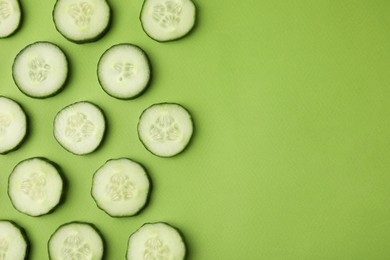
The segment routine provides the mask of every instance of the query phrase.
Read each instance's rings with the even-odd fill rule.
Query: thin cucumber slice
[[[156,155],[162,157],[171,157],[177,155],[185,149],[189,143],[193,133],[193,122],[190,113],[185,108],[178,104],[172,103],[161,103],[152,105],[141,114],[138,125],[138,134],[139,138],[147,150]]]
[[[15,209],[27,215],[36,217],[50,213],[59,205],[63,194],[63,180],[57,165],[45,158],[31,158],[21,162],[17,165],[9,176],[8,189],[8,195]]]
[[[188,34],[194,26],[196,18],[196,8],[194,4],[191,0],[145,0],[141,11],[140,18],[143,29],[148,36],[157,41],[163,42],[168,41],[176,40],[181,38]]]
[[[88,260],[96,260],[103,259],[104,251],[104,242],[97,228],[92,223],[78,222],[70,222],[59,227],[53,234],[49,240],[48,245],[49,258],[53,260]]]
[[[98,64],[97,75],[101,86],[106,93],[118,99],[131,99],[136,97],[143,93],[143,91],[147,88],[151,76],[149,60],[145,52],[138,46],[130,44],[119,44],[111,47],[102,55]]]
[[[6,97],[0,96],[0,154],[4,154],[14,150],[18,148],[25,138],[27,131],[27,118],[25,113],[21,107],[18,103]]]
[[[159,222],[161,223],[148,223],[143,225],[143,226],[130,236],[128,243],[127,260],[152,259],[170,259],[181,260],[185,259],[186,253],[186,247],[183,238],[178,229],[175,228],[168,224]]]
[[[23,260],[28,258],[29,250],[29,242],[26,234],[23,228],[18,225],[12,221],[6,220],[0,220],[0,260]]]
[[[109,27],[111,17],[110,12],[110,8],[106,0],[57,0],[53,12],[53,18],[56,29],[60,33],[67,39],[76,43],[86,43],[95,41],[99,39],[105,34]]]
[[[88,154],[96,150],[99,146],[104,136],[105,130],[105,118],[101,109],[94,104],[86,101],[82,101],[70,105],[62,109],[56,116],[54,120],[54,135],[59,144],[72,153],[78,155],[83,155]]]
[[[122,158],[118,159],[112,159],[108,161],[94,174],[91,194],[99,208],[103,210],[112,217],[121,217],[132,216],[140,212],[146,204],[149,196],[150,186],[149,178],[143,166],[138,163],[126,158]]]
[[[20,90],[21,91],[28,96],[35,98],[44,98],[52,96],[58,93],[64,87],[68,74],[68,61],[63,51],[59,47],[52,43],[48,42],[36,42],[29,45],[19,52],[14,61],[12,69],[12,73],[15,83]]]
[[[12,35],[16,32],[19,27],[21,23],[22,14],[19,2],[18,0],[0,0],[0,38],[4,38],[8,37]]]

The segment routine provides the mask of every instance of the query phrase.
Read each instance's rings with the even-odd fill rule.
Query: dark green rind
[[[0,152],[0,155],[5,155],[11,152],[15,151],[20,148],[22,144],[26,141],[29,135],[29,126],[30,122],[26,112],[20,104],[21,103],[19,103],[12,99],[4,96],[0,96],[1,97],[6,98],[13,101],[17,104],[18,104],[20,108],[23,112],[25,116],[26,122],[26,131],[24,136],[19,143],[14,146],[14,147],[9,149],[9,150],[2,152]]]
[[[152,191],[153,187],[151,179],[149,174],[144,165],[134,160],[124,157],[120,157],[122,158],[111,159],[107,160],[102,166],[97,169],[93,175],[92,180],[93,180],[96,174],[104,165],[110,161],[122,159],[125,159],[138,164],[142,167],[145,172],[147,178],[149,182],[149,188],[147,196],[144,204],[138,210],[138,211],[133,214],[127,215],[122,215],[118,216],[112,215],[101,207],[100,207],[98,203],[95,199],[92,194],[92,186],[90,193],[96,205],[99,209],[103,211],[111,217],[116,218],[120,218],[133,217],[138,215],[146,208],[150,201]]]
[[[50,250],[50,242],[52,238],[56,233],[59,229],[65,226],[73,224],[78,224],[89,225],[97,234],[100,238],[102,242],[103,246],[103,251],[102,258],[100,259],[105,259],[106,248],[106,244],[103,236],[100,230],[92,223],[80,221],[72,221],[61,225],[53,232],[48,241],[47,244],[48,255],[50,260],[56,260],[51,257]]]
[[[52,13],[52,19],[56,29],[58,33],[59,33],[67,40],[76,44],[82,44],[95,42],[99,40],[108,32],[111,27],[112,19],[112,9],[107,0],[106,3],[108,5],[109,9],[109,15],[107,24],[105,28],[99,33],[95,36],[90,38],[88,38],[81,40],[75,40],[68,37],[63,34],[58,28],[55,21],[54,16],[54,11],[58,2],[62,0],[57,0],[54,6]]]
[[[141,113],[137,126],[137,130],[138,138],[145,148],[147,150],[154,155],[159,157],[162,158],[171,158],[176,156],[184,152],[192,141],[195,130],[195,127],[193,117],[191,113],[190,113],[188,109],[177,103],[165,102],[161,102],[163,103],[157,103],[152,105],[148,107]],[[191,134],[191,136],[187,143],[183,148],[182,150],[175,154],[170,156],[163,156],[155,154],[154,152],[150,150],[142,140],[140,136],[140,132],[139,127],[140,121],[144,113],[150,108],[154,106],[162,105],[166,105],[165,104],[180,106],[182,108],[189,114],[192,125],[193,130]]]
[[[80,101],[73,103],[61,109],[56,115],[53,122],[53,135],[59,145],[67,151],[71,153],[72,154],[81,156],[90,154],[98,150],[104,141],[107,133],[107,119],[102,109],[97,105],[91,102],[87,101]],[[62,110],[79,103],[88,103],[94,105],[101,113],[104,119],[105,124],[104,125],[103,134],[102,138],[100,142],[96,147],[95,149],[87,153],[79,154],[73,152],[68,149],[61,144],[56,138],[54,128],[55,130],[55,123],[58,115]]]
[[[69,64],[69,60],[66,54],[65,53],[58,45],[48,41],[37,41],[24,47],[16,56],[13,63],[12,68],[12,77],[15,84],[22,93],[27,96],[32,98],[39,99],[44,99],[52,97],[58,94],[63,90],[67,83],[69,78],[70,67]],[[48,43],[53,45],[60,49],[66,59],[67,65],[66,70],[67,68],[67,75],[60,87],[54,92],[44,96],[35,96],[28,93],[27,93],[20,88],[17,82],[16,78],[14,74],[14,69],[15,61],[19,55],[23,53],[25,49],[26,49],[31,46],[39,43]]]
[[[143,227],[148,224],[164,224],[174,229],[177,233],[181,239],[184,245],[185,252],[184,259],[187,259],[188,255],[188,246],[186,242],[183,234],[181,230],[177,228],[166,222],[160,221],[162,222],[149,222],[145,223],[139,228],[130,235],[127,242],[127,248],[125,256],[125,259],[127,259],[127,257],[129,250],[129,245],[131,237],[135,234]]]
[[[1,37],[0,38],[1,39],[5,39],[10,37],[14,35],[20,29],[24,19],[22,6],[19,0],[16,0],[17,3],[19,7],[20,13],[20,17],[19,22],[16,28],[9,34],[5,36]]]
[[[186,37],[187,36],[193,31],[196,26],[197,17],[198,9],[194,2],[191,0],[195,8],[194,17],[194,22],[191,27],[186,33],[179,37],[173,38],[166,40],[159,40],[148,34],[143,25],[142,16],[144,9],[145,2],[149,0],[144,0],[143,4],[141,8],[141,12],[139,17],[139,21],[140,19],[142,29],[145,33],[149,37],[154,40],[161,43],[169,42],[173,42],[181,39]]]
[[[18,229],[26,244],[26,250],[24,260],[27,260],[29,258],[31,246],[26,232],[24,228],[19,225],[15,222],[11,220],[5,219],[0,219],[0,221],[7,222],[14,226],[14,227]]]
[[[58,164],[44,157],[30,157],[32,158],[25,159],[19,162],[13,169],[10,175],[9,174],[7,189],[7,194],[9,198],[14,209],[22,213],[31,217],[38,217],[48,215],[52,213],[60,206],[64,203],[68,187],[68,184],[66,178],[65,178],[62,170]],[[62,191],[59,199],[56,205],[47,212],[43,214],[35,216],[32,216],[26,213],[21,211],[15,207],[12,199],[9,193],[10,180],[11,176],[18,165],[19,165],[24,162],[33,159],[39,159],[53,166],[57,171],[59,175],[62,180],[63,185],[62,186]]]
[[[138,46],[133,44],[127,43],[119,43],[121,44],[116,44],[112,46],[103,53],[100,58],[98,62],[97,71],[97,75],[98,81],[101,87],[105,93],[114,98],[121,100],[131,100],[136,98],[144,94],[149,87],[152,80],[152,68],[150,60],[148,56],[144,50]],[[106,53],[107,52],[114,47],[118,46],[122,46],[120,45],[130,45],[135,47],[139,49],[143,54],[145,56],[148,63],[150,72],[149,73],[149,78],[146,84],[140,92],[132,96],[128,97],[121,97],[110,94],[112,93],[107,92],[102,83],[99,76],[99,71],[98,69],[102,58]]]

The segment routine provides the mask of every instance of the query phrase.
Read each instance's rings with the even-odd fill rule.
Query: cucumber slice
[[[70,105],[62,109],[56,116],[54,120],[54,135],[59,144],[72,153],[78,155],[83,155],[91,153],[98,148],[104,136],[105,130],[105,118],[101,109],[94,104],[86,101],[82,101]]]
[[[88,260],[94,260],[103,259],[104,251],[104,245],[103,240],[97,228],[92,223],[78,222],[71,222],[63,225],[58,228],[49,239],[48,246],[49,258],[53,260]]]
[[[177,229],[166,223],[147,223],[130,236],[128,243],[127,256],[127,260],[150,259],[170,259],[181,260],[185,259],[186,253],[186,247],[183,238],[178,229]]]
[[[145,206],[149,196],[150,185],[149,178],[143,166],[138,163],[126,158],[122,158],[118,159],[112,159],[108,161],[94,174],[91,194],[95,201],[98,207],[113,217],[121,217],[132,216],[140,212]]]
[[[179,104],[169,103],[158,103],[160,104],[155,104],[144,110],[140,117],[138,125],[138,134],[139,138],[147,150],[156,155],[162,157],[171,157],[176,155],[183,151],[189,143],[193,132],[193,124],[191,116],[187,110]]]
[[[25,47],[16,57],[13,64],[12,71],[13,78],[15,83],[20,90],[21,91],[28,96],[35,98],[44,98],[52,96],[58,93],[64,87],[68,74],[68,62],[66,56],[60,48],[54,44],[49,42],[36,42]]]
[[[56,30],[69,40],[76,43],[84,43],[96,41],[104,35],[109,28],[110,20],[110,7],[106,1],[107,0],[57,0],[53,12],[53,18]]]
[[[163,42],[168,41],[176,40],[183,37],[189,33],[194,26],[196,18],[196,8],[194,4],[191,0],[145,0],[141,11],[140,18],[143,29],[148,36],[157,41]]]
[[[29,250],[29,242],[26,234],[23,228],[22,228],[15,223],[11,221],[7,220],[0,220],[0,260],[23,260],[28,258]]]
[[[8,152],[12,151],[18,148],[25,138],[27,131],[27,118],[25,113],[21,107],[18,103],[6,97],[0,96],[0,154],[4,154]]]
[[[138,46],[130,44],[119,44],[111,47],[103,54],[99,61],[97,73],[100,84],[106,93],[116,98],[123,99],[130,99],[141,95],[148,85],[151,75],[149,61],[145,52]]]
[[[61,200],[63,193],[63,180],[57,165],[45,158],[30,158],[19,163],[14,169],[9,177],[8,188],[8,195],[15,209],[30,216],[41,216],[52,212],[57,206]]]
[[[22,13],[21,10],[18,0],[0,0],[0,38],[5,38],[10,36],[14,34],[20,26],[21,22]]]

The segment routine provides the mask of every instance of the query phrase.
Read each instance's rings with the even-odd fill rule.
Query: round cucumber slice
[[[0,3],[0,38],[4,38],[8,37],[12,35],[16,32],[19,27],[21,23],[22,14],[19,2],[18,0],[1,0]]]
[[[0,220],[0,260],[23,260],[28,258],[29,250],[29,242],[26,234],[23,228],[18,225],[12,221],[6,220]]]
[[[18,103],[6,97],[0,96],[0,154],[4,154],[14,150],[18,148],[25,138],[27,131],[27,118],[25,113],[21,107]]]
[[[72,153],[78,155],[83,155],[88,154],[96,150],[99,146],[104,136],[105,130],[105,118],[101,109],[93,103],[85,101],[75,103],[64,108],[56,115],[54,122],[54,135],[59,144]]]
[[[13,64],[12,71],[13,78],[15,83],[20,90],[22,92],[28,96],[35,98],[44,98],[52,96],[58,93],[63,87],[66,81],[68,74],[68,62],[66,56],[60,48],[52,43],[46,42],[36,42],[25,47],[16,57]]]
[[[120,99],[131,99],[137,97],[144,92],[148,85],[151,77],[150,64],[146,53],[138,46],[130,44],[119,44],[111,47],[102,55],[98,64],[97,74],[100,84],[105,92],[111,96]]]
[[[190,32],[194,26],[196,18],[196,8],[194,4],[191,0],[145,0],[141,11],[140,18],[143,29],[148,36],[157,41],[162,42],[176,40],[182,38]]]
[[[127,260],[150,259],[170,259],[181,260],[185,259],[186,253],[186,247],[183,238],[178,229],[177,229],[166,223],[147,223],[130,236],[128,243]]]
[[[77,43],[84,43],[96,41],[104,35],[109,28],[111,17],[110,12],[110,8],[106,0],[57,0],[53,12],[53,18],[57,31],[70,41]]]
[[[147,202],[149,196],[150,186],[149,178],[143,166],[138,163],[126,158],[121,158],[119,159],[112,159],[108,161],[94,174],[91,194],[99,208],[103,210],[112,217],[123,217],[136,215],[138,213],[143,209]]]
[[[161,103],[152,105],[141,114],[138,125],[138,134],[139,138],[147,150],[156,155],[162,157],[171,157],[177,155],[185,149],[189,143],[193,133],[193,123],[191,115],[185,108],[178,104],[172,103]]]
[[[86,260],[98,260],[103,259],[104,251],[104,243],[99,231],[93,224],[82,222],[70,222],[59,227],[53,234],[49,240],[48,244],[49,258],[55,260],[79,259]]]
[[[32,158],[22,161],[17,165],[9,176],[8,189],[8,194],[14,207],[19,211],[30,216],[41,216],[52,212],[57,206],[61,200],[63,193],[63,180],[57,166],[52,162],[44,158]]]

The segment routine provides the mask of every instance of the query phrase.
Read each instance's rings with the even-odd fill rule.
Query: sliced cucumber
[[[19,147],[19,146],[25,138],[27,131],[27,118],[25,113],[21,107],[18,103],[6,97],[0,96],[0,154],[4,154],[13,150]]]
[[[54,122],[54,135],[59,144],[72,153],[78,155],[82,155],[90,153],[96,150],[100,144],[104,136],[105,130],[105,118],[101,109],[94,104],[85,101],[75,103],[64,108],[56,115]]]
[[[52,96],[56,94],[61,90],[65,83],[68,75],[68,62],[66,56],[60,48],[52,43],[46,42],[36,42],[25,47],[15,58],[12,69],[13,78],[18,88],[26,95],[35,98],[43,98]]]
[[[118,45],[114,45],[105,52],[99,60],[97,73],[100,84],[105,92],[114,97],[121,99],[130,99],[141,95],[148,85],[151,75],[149,61],[147,55],[140,47],[130,44],[120,44]]]
[[[171,157],[183,151],[190,141],[193,131],[193,124],[191,116],[187,110],[179,104],[169,103],[161,103],[152,105],[141,114],[138,125],[138,134],[139,138],[147,150],[156,155],[162,157]]]
[[[15,223],[11,221],[7,220],[0,220],[0,260],[23,260],[28,258],[29,248],[29,242],[26,234],[23,228],[22,228]]]
[[[103,240],[99,233],[98,229],[93,225],[89,223],[79,222],[70,222],[59,227],[53,234],[49,240],[48,245],[49,258],[53,260],[98,260],[103,258],[104,252],[104,245]]]
[[[148,176],[144,168],[138,163],[126,158],[122,158],[118,159],[113,159],[108,161],[94,174],[91,194],[95,201],[97,206],[113,217],[119,217],[132,216],[138,213],[145,206],[149,196],[150,184]]]
[[[40,216],[52,212],[60,202],[63,194],[63,179],[57,166],[52,162],[44,158],[32,158],[20,162],[14,169],[9,177],[8,188],[8,194],[14,207],[19,211],[30,216]]]
[[[185,259],[186,253],[186,247],[183,238],[178,230],[170,225],[165,223],[147,223],[130,236],[128,243],[127,260],[150,259],[168,259],[181,260]]]
[[[189,33],[194,26],[196,18],[196,8],[194,4],[191,0],[145,0],[141,12],[140,18],[143,29],[149,37],[157,41],[162,41],[160,42],[175,40],[183,37]]]
[[[110,20],[110,8],[106,0],[57,0],[53,12],[53,18],[57,31],[61,33],[67,39],[76,43],[83,43],[95,41],[101,38],[109,28]]]
[[[21,11],[21,9],[18,0],[0,0],[0,38],[5,38],[10,36],[16,32],[20,25],[22,16]]]

